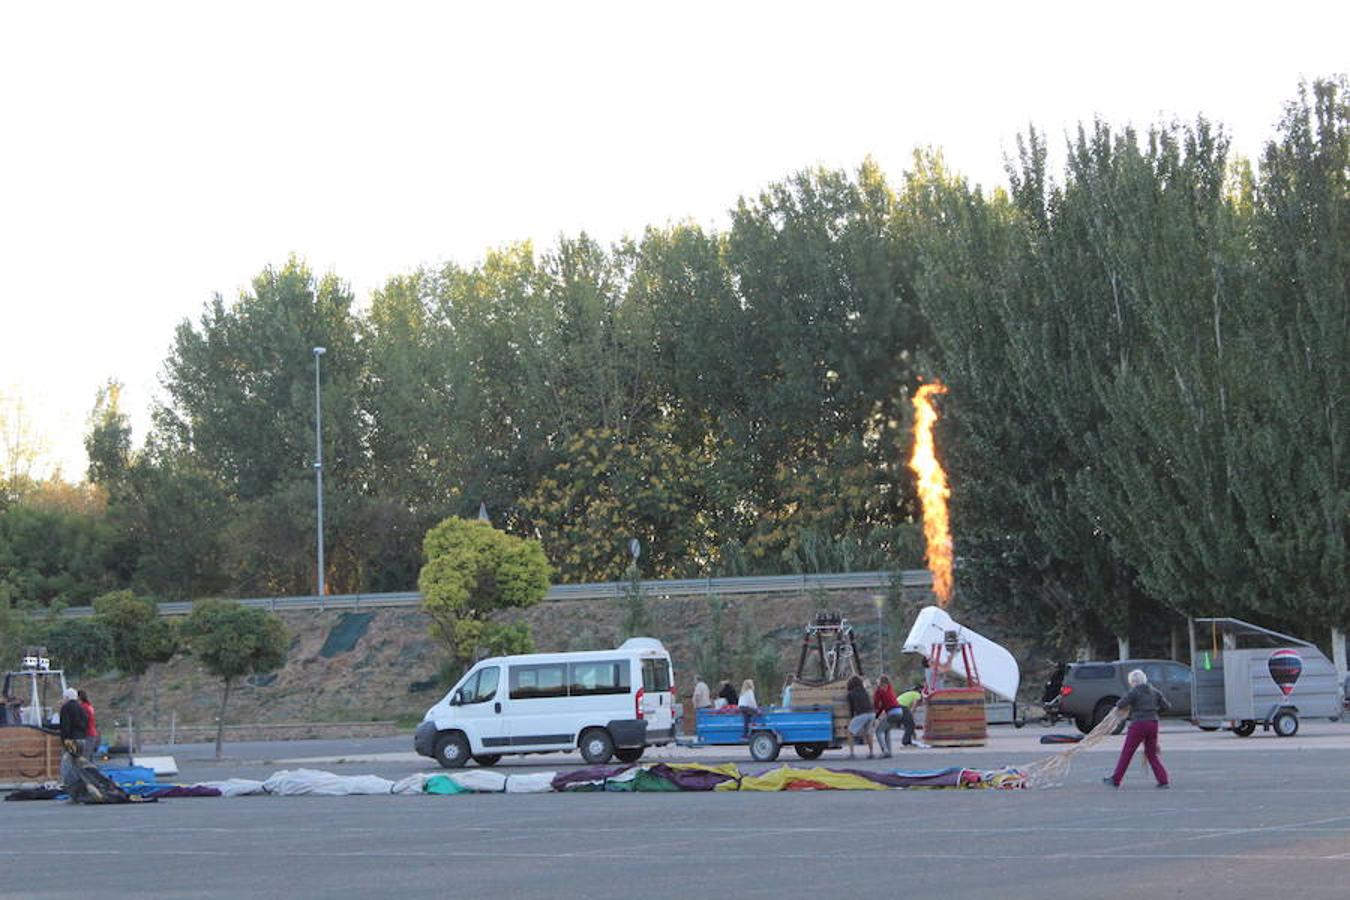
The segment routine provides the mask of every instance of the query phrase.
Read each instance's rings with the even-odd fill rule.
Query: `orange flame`
[[[913,452],[908,466],[917,476],[916,486],[922,503],[927,566],[932,575],[934,592],[941,608],[946,608],[950,601],[953,589],[952,562],[952,541],[949,526],[947,502],[950,492],[945,473],[936,457],[932,429],[938,415],[929,398],[932,394],[946,394],[946,385],[935,382],[921,386],[913,399],[915,418],[913,429]]]

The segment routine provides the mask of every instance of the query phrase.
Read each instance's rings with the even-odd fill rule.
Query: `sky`
[[[870,154],[898,184],[916,147],[940,147],[951,167],[987,188],[1004,183],[1003,161],[1029,123],[1047,132],[1055,145],[1082,120],[1140,125],[1204,115],[1227,126],[1240,153],[1255,157],[1301,80],[1350,70],[1350,4],[1299,2],[976,3],[750,2],[372,2],[68,3],[0,3],[0,423],[21,424],[43,451],[36,475],[58,468],[72,481],[85,473],[82,435],[99,386],[115,378],[140,443],[177,325],[196,318],[216,293],[233,300],[263,268],[297,254],[319,273],[336,272],[363,301],[389,277],[449,261],[471,266],[490,248],[529,238],[541,250],[582,229],[605,243],[677,220],[720,229],[737,198],[816,164],[853,170]]]

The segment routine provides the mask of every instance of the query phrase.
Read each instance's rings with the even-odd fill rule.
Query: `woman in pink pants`
[[[1169,776],[1159,757],[1158,742],[1159,713],[1170,709],[1170,704],[1162,693],[1147,683],[1147,678],[1143,670],[1135,669],[1128,673],[1127,680],[1131,687],[1130,691],[1116,704],[1117,708],[1129,708],[1129,723],[1124,745],[1113,774],[1102,781],[1118,789],[1140,742],[1144,745],[1145,755],[1160,788],[1169,788]]]

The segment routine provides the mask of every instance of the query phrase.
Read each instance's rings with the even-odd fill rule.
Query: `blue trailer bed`
[[[747,734],[744,715],[733,707],[730,711],[700,709],[696,715],[696,738],[686,746],[749,745],[752,758],[760,762],[776,760],[782,745],[793,745],[798,755],[805,759],[817,759],[825,749],[838,746],[834,739],[831,707],[826,706],[805,708],[762,707],[750,721]]]

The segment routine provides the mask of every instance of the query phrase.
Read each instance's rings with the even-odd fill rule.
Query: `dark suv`
[[[1139,659],[1104,662],[1077,662],[1060,664],[1046,685],[1043,701],[1048,715],[1073,718],[1078,729],[1084,733],[1091,731],[1128,690],[1127,676],[1130,671],[1137,668],[1144,672],[1150,684],[1159,689],[1172,705],[1166,716],[1189,719],[1191,715],[1191,668],[1176,661]]]

